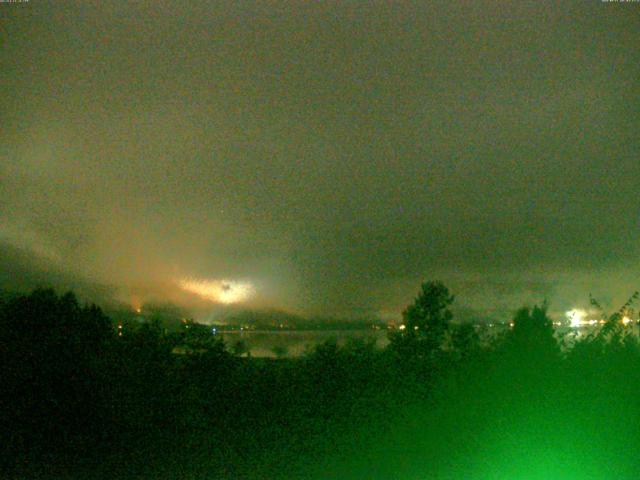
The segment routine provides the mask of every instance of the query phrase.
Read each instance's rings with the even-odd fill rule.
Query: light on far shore
[[[584,319],[587,314],[585,310],[579,309],[573,309],[565,313],[570,322],[570,327],[575,328],[582,326],[585,322]]]
[[[569,320],[570,324],[570,327],[575,328],[586,326],[595,326],[599,324],[602,325],[608,322],[606,319],[602,319],[598,320],[594,319],[586,319],[587,313],[585,310],[579,309],[573,309],[566,312],[566,316]],[[626,326],[630,325],[633,321],[631,318],[625,315],[620,320],[623,325]]]

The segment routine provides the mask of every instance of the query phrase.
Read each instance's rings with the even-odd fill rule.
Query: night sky
[[[397,317],[425,279],[442,279],[455,294],[459,317],[497,317],[524,304],[549,300],[552,312],[587,305],[590,292],[613,308],[640,286],[640,15],[638,3],[566,2],[166,2],[33,1],[0,5],[0,286],[5,288],[47,282],[63,287],[85,285],[132,306],[153,299],[212,309],[230,299],[245,308],[276,308],[304,314]],[[208,301],[184,290],[192,283],[211,292]]]

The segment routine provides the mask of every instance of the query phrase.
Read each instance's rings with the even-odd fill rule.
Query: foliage
[[[535,306],[531,309],[526,306],[518,310],[513,319],[513,326],[506,337],[505,343],[505,347],[523,357],[531,356],[535,358],[549,356],[557,356],[560,352],[558,343],[554,335],[553,321],[547,316],[547,305]]]
[[[462,323],[454,327],[451,333],[451,345],[454,351],[458,353],[463,358],[474,355],[480,350],[480,337],[474,325],[470,323]]]
[[[0,307],[0,377],[3,383],[0,398],[0,418],[4,443],[8,448],[4,455],[32,453],[36,455],[53,454],[60,448],[62,439],[91,437],[94,428],[103,428],[107,412],[101,386],[107,383],[103,361],[110,354],[111,344],[115,337],[108,319],[96,305],[80,306],[72,292],[58,297],[52,289],[38,289],[27,295],[15,297]]]
[[[412,304],[403,311],[404,330],[396,332],[390,337],[392,348],[403,356],[416,357],[429,357],[437,350],[443,346],[453,315],[449,308],[454,300],[454,296],[450,294],[448,289],[441,281],[423,282],[420,292]]]
[[[450,324],[452,297],[442,283],[425,283],[415,302],[404,311],[407,330],[384,350],[376,348],[374,339],[355,338],[342,344],[331,340],[314,347],[303,358],[251,359],[240,345],[227,352],[223,341],[204,326],[191,322],[176,334],[167,333],[155,319],[119,329],[95,306],[81,306],[74,296],[44,289],[0,303],[0,372],[3,383],[0,412],[3,478],[52,478],[57,471],[64,478],[175,478],[276,479],[311,478],[633,478],[640,467],[640,461],[624,452],[640,438],[637,399],[640,394],[640,346],[637,336],[614,320],[611,328],[577,340],[562,353],[546,305],[520,309],[513,318],[513,327],[489,345],[482,343],[473,324]],[[631,303],[617,313],[627,316]]]

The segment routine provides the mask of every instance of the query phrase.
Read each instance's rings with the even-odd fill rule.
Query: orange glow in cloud
[[[189,292],[216,303],[229,304],[239,303],[248,300],[253,294],[255,289],[251,283],[247,282],[240,282],[228,280],[207,280],[183,279],[179,281],[180,287],[185,291]]]

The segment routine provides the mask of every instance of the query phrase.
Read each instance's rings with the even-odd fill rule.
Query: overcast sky
[[[190,297],[180,293],[180,279],[235,282],[252,287],[243,304],[249,307],[275,307],[305,314],[396,316],[414,296],[422,280],[443,279],[455,293],[460,310],[489,316],[547,298],[557,310],[588,303],[589,291],[609,303],[627,298],[640,283],[640,4],[588,2],[242,2],[233,1],[31,2],[0,4],[0,244],[0,278],[5,286],[38,272],[53,279],[70,278],[105,286],[123,301],[139,302],[150,296],[188,303]]]

